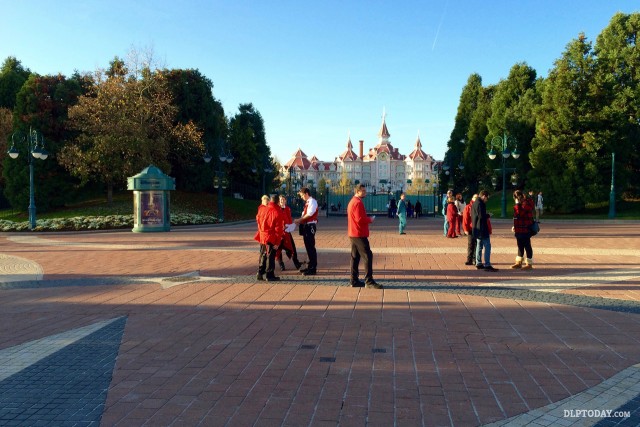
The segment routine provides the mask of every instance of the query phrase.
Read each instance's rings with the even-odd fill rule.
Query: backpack
[[[529,227],[530,235],[533,236],[537,235],[539,233],[540,229],[539,223],[538,221],[534,221]]]

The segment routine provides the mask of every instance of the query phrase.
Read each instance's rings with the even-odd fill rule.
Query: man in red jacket
[[[274,275],[276,251],[282,239],[284,232],[283,225],[284,221],[282,211],[277,204],[278,200],[278,196],[274,194],[267,206],[259,209],[256,219],[258,224],[259,240],[261,247],[257,280],[276,281],[281,279]]]
[[[383,286],[375,282],[373,278],[373,271],[372,267],[373,255],[368,241],[369,231],[369,224],[373,222],[375,217],[368,217],[362,200],[366,195],[366,188],[361,184],[357,184],[355,188],[355,194],[349,203],[347,208],[348,222],[348,235],[351,242],[351,272],[350,283],[352,287],[364,287],[383,290]],[[358,280],[359,270],[359,262],[362,257],[365,268],[365,282]]]

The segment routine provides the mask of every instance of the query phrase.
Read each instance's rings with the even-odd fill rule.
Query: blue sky
[[[524,61],[545,77],[568,43],[582,32],[593,42],[616,12],[640,12],[638,0],[587,0],[580,2],[557,0],[363,1],[241,0],[179,1],[3,0],[0,30],[0,60],[13,55],[26,67],[40,74],[72,74],[74,70],[91,71],[107,65],[114,56],[126,57],[131,48],[151,49],[162,65],[171,68],[197,68],[214,83],[214,96],[222,102],[228,116],[234,115],[240,103],[252,102],[264,119],[268,143],[275,157],[285,162],[299,146],[309,156],[316,154],[321,160],[331,160],[344,151],[349,133],[355,146],[362,139],[366,149],[375,146],[384,108],[392,143],[403,155],[412,151],[419,131],[424,151],[442,160],[454,121],[461,91],[471,73],[481,74],[485,86],[505,79],[512,65]]]

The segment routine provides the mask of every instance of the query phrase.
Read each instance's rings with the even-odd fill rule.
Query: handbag
[[[540,229],[539,223],[538,221],[534,221],[529,227],[530,235],[533,236],[537,235],[539,233]]]

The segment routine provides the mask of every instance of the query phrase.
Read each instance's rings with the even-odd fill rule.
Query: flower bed
[[[36,226],[33,231],[71,231],[94,230],[118,229],[133,228],[133,215],[107,215],[105,216],[92,216],[65,218],[47,219],[41,219],[36,221]],[[171,214],[171,225],[189,225],[212,224],[220,222],[216,216],[179,213],[175,214]],[[0,231],[4,232],[29,231],[29,221],[17,222],[4,220],[0,220]]]

